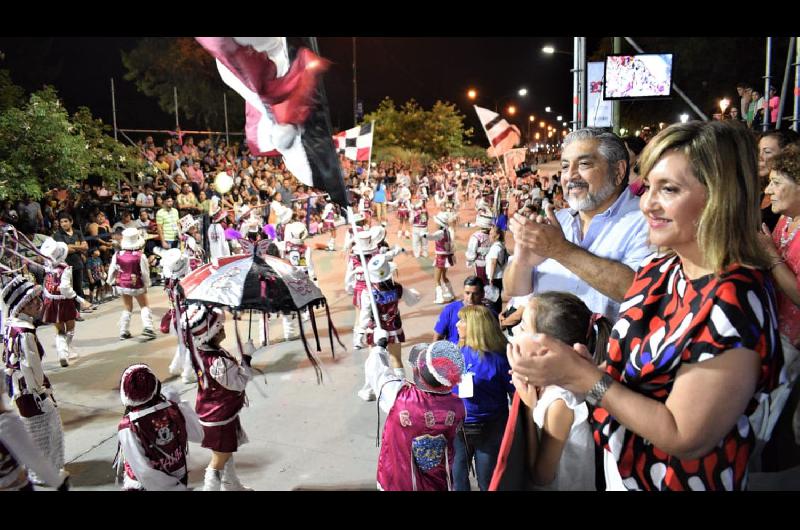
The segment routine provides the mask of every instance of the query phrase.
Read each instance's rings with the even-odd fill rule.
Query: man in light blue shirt
[[[628,190],[629,159],[624,143],[615,134],[599,129],[581,129],[566,136],[562,150],[562,172],[561,183],[570,208],[555,213],[548,209],[547,217],[527,218],[517,212],[510,223],[515,242],[514,254],[504,273],[504,283],[510,296],[516,296],[551,291],[565,291],[574,293],[582,299],[593,312],[601,313],[615,323],[619,312],[619,305],[632,282],[639,263],[652,252],[647,240],[647,223],[639,208],[639,199]]]

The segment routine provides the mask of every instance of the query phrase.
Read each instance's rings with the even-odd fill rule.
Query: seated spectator
[[[768,164],[772,157],[779,153],[790,144],[798,140],[798,135],[793,131],[787,130],[785,131],[770,131],[763,134],[758,141],[758,173],[759,181],[762,191],[767,185],[769,180],[770,172]],[[770,208],[770,197],[767,193],[762,193],[761,200],[761,208],[762,220],[770,230],[774,229],[778,221],[779,215]]]
[[[187,215],[194,215],[200,212],[198,201],[189,184],[184,184],[182,187],[182,191],[177,197],[177,205],[180,217]]]
[[[155,208],[155,201],[153,191],[153,186],[150,184],[145,184],[143,191],[138,194],[136,198],[135,205],[138,208]]]
[[[120,213],[120,220],[110,227],[109,233],[115,231],[117,227],[122,227],[123,229],[130,228],[139,228],[138,222],[132,219],[132,214],[130,210],[122,210]]]

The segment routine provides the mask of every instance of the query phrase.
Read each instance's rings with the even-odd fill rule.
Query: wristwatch
[[[587,403],[594,407],[597,407],[610,387],[614,380],[608,373],[604,373],[600,379],[596,382],[586,395],[585,399]]]

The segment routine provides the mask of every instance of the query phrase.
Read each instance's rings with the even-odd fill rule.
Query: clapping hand
[[[560,254],[569,244],[565,238],[559,222],[556,218],[552,207],[547,207],[546,216],[534,215],[527,217],[518,212],[511,218],[510,229],[514,236],[515,246],[514,256],[519,256],[529,265],[534,266],[547,258],[557,258]]]

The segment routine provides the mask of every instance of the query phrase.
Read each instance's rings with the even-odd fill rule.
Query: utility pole
[[[356,37],[352,37],[353,57],[353,117],[354,119],[353,123],[353,127],[357,126],[358,121],[357,106],[357,73],[356,50]]]

